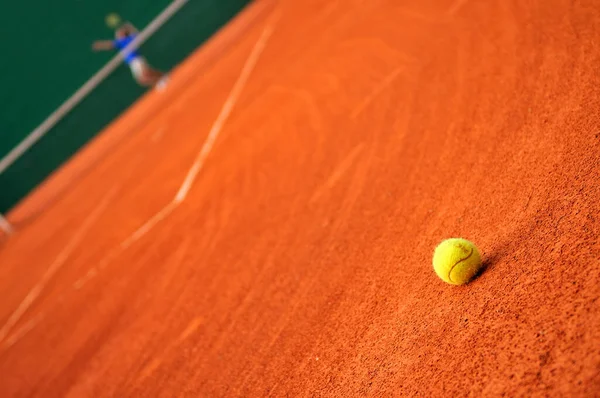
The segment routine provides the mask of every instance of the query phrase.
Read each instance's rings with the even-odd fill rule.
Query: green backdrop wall
[[[114,52],[98,53],[91,52],[91,43],[97,39],[111,39],[114,33],[105,25],[104,18],[108,13],[115,12],[141,29],[170,4],[171,0],[114,0],[92,1],[70,0],[22,2],[11,0],[0,4],[0,30],[3,35],[0,66],[0,157],[4,156],[114,56]],[[0,176],[0,212],[6,212],[137,99],[144,92],[134,82],[127,67],[122,65],[29,151]],[[190,0],[164,26],[143,45],[141,51],[159,69],[168,70],[180,62],[243,8],[251,0]]]

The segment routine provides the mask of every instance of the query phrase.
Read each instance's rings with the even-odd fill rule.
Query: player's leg
[[[139,57],[131,62],[131,69],[136,81],[141,85],[145,87],[151,87],[156,85],[161,82],[164,77],[164,73],[158,70],[153,68],[148,64],[144,58]]]
[[[152,85],[154,85],[160,81],[163,78],[164,74],[160,71],[156,70],[149,66],[147,66],[144,70],[143,76],[145,81]]]
[[[132,71],[134,77],[138,83],[143,86],[149,87],[154,86],[162,80],[164,76],[162,72],[155,69],[148,65],[144,58],[139,57],[134,60],[130,64]]]

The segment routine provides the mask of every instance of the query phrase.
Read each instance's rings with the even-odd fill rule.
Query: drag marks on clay
[[[383,91],[391,86],[393,82],[397,79],[401,72],[403,68],[398,67],[385,77],[380,84],[376,86],[374,90],[355,108],[351,115],[351,119],[355,119],[364,111],[367,106],[373,102]]]
[[[372,163],[376,153],[377,146],[373,143],[362,160],[356,163],[355,171],[350,182],[346,185],[347,191],[344,198],[338,207],[339,209],[335,216],[335,220],[328,226],[328,233],[322,246],[334,251],[335,245],[332,244],[339,235],[341,231],[351,218],[355,205],[367,184]],[[277,321],[273,328],[274,330],[273,334],[269,340],[265,342],[264,347],[259,348],[260,351],[267,352],[273,348],[285,330],[290,324],[297,312],[306,301],[310,293],[314,290],[314,286],[321,280],[321,273],[325,270],[319,267],[312,276],[307,276],[300,284],[294,293],[291,295],[288,306]],[[363,146],[359,144],[360,150],[355,148],[353,151],[359,153],[363,151]],[[251,373],[247,374],[243,384],[251,377]],[[327,251],[322,255],[327,258]],[[272,394],[276,389],[271,389]],[[356,158],[357,154],[352,157]]]
[[[319,106],[318,105],[313,94],[305,90],[294,88],[290,88],[279,85],[274,85],[269,89],[273,92],[278,92],[290,95],[301,100],[306,106],[307,112],[309,116],[311,127],[316,131],[323,131],[323,116]]]
[[[204,323],[204,319],[201,317],[194,317],[188,324],[173,343],[166,347],[160,355],[152,359],[143,367],[137,380],[137,384],[138,384],[154,374],[163,363],[167,355],[175,349],[176,349],[196,332]]]
[[[460,10],[469,0],[456,0],[454,4],[448,9],[447,14],[450,18],[456,15]]]
[[[319,200],[324,194],[332,189],[339,181],[342,177],[355,162],[359,154],[363,151],[364,147],[364,143],[361,143],[348,153],[348,154],[338,165],[330,176],[327,180],[322,186],[317,189],[309,201],[310,204],[312,204]]]

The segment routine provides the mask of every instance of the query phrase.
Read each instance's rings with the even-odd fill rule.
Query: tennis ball
[[[435,249],[433,257],[433,266],[436,273],[441,279],[448,283],[456,285],[461,285],[469,282],[477,273],[480,269],[482,264],[480,255],[476,246],[471,242],[465,239],[459,238],[453,238],[442,241]]]
[[[112,29],[113,29],[120,25],[121,23],[121,19],[119,15],[115,13],[109,13],[105,18],[105,22],[108,27]]]

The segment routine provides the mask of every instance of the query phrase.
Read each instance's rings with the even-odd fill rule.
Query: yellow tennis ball
[[[433,266],[436,273],[441,279],[448,283],[456,285],[461,285],[469,282],[478,272],[481,268],[481,258],[477,247],[471,242],[465,239],[459,238],[453,238],[442,241],[435,249],[433,257]]]
[[[113,29],[120,25],[121,23],[121,19],[119,15],[115,13],[111,13],[106,16],[105,21],[106,25],[110,28]]]

